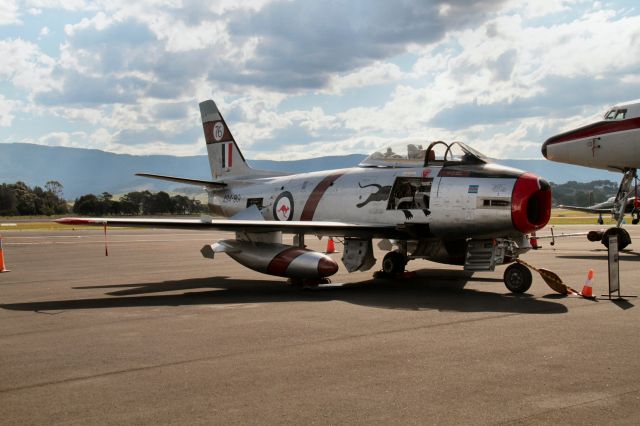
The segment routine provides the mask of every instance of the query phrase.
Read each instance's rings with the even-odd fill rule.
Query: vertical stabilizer
[[[207,148],[208,155],[212,176],[214,180],[227,176],[244,176],[252,174],[252,169],[248,166],[231,133],[217,107],[213,100],[207,100],[199,104]]]

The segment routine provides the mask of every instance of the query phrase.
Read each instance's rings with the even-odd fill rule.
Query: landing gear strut
[[[626,207],[631,191],[630,191],[632,182],[636,176],[636,169],[626,169],[624,174],[614,201],[613,212],[614,219],[617,221],[617,227],[620,227],[623,219]]]
[[[505,285],[511,292],[519,294],[526,292],[532,286],[532,275],[529,269],[520,263],[512,263],[505,271],[503,276]]]
[[[609,235],[617,235],[619,243],[619,250],[626,248],[632,242],[629,233],[624,229],[620,227],[622,223],[631,192],[631,186],[633,181],[637,179],[637,173],[636,169],[625,169],[614,203],[613,210],[613,216],[617,223],[616,227],[608,229],[602,235],[601,243],[608,248],[609,240]],[[635,186],[636,197],[634,200],[634,208],[631,214],[633,224],[637,224],[640,219],[640,212],[635,205],[637,200],[637,185]]]

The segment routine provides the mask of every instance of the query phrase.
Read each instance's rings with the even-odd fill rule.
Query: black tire
[[[519,294],[526,292],[532,286],[532,275],[530,269],[519,263],[513,263],[505,270],[503,278],[505,285],[509,291]]]
[[[404,272],[405,267],[407,262],[406,257],[400,253],[396,251],[391,251],[384,256],[382,263],[382,272],[387,275],[396,275]]]
[[[605,231],[602,237],[602,244],[608,248],[609,242],[609,235],[614,234],[618,236],[618,249],[622,250],[627,247],[631,243],[631,239],[629,233],[625,229],[621,228],[617,228],[613,227],[615,228],[610,228]]]
[[[603,235],[604,234],[603,231],[589,231],[587,235],[587,239],[591,242],[598,242],[602,241]]]

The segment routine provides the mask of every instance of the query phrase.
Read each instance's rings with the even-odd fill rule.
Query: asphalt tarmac
[[[199,247],[220,237],[222,233],[145,230],[109,231],[107,258],[101,230],[52,232],[4,232],[4,254],[10,273],[0,274],[0,424],[566,424],[637,424],[640,417],[640,299],[594,301],[556,295],[536,273],[531,291],[521,297],[510,294],[502,284],[503,265],[494,272],[469,274],[456,267],[415,260],[407,266],[418,275],[406,280],[372,280],[372,272],[348,274],[342,265],[332,286],[306,291],[284,285],[285,281],[248,270],[221,254],[213,261],[200,257]],[[541,249],[522,256],[528,263],[557,272],[568,285],[581,289],[590,267],[595,270],[594,294],[605,294],[607,287],[607,253],[603,246],[577,236],[557,241],[553,248],[546,239]],[[620,270],[622,294],[640,295],[640,227],[628,226],[635,241],[621,256]],[[323,248],[327,241],[306,237],[311,248]],[[562,226],[555,233],[585,230],[585,226]]]

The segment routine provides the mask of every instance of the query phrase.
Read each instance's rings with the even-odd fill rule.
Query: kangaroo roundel
[[[275,219],[281,221],[290,221],[293,217],[293,213],[294,205],[292,196],[290,192],[286,191],[278,196],[274,204],[273,210],[273,214]]]

